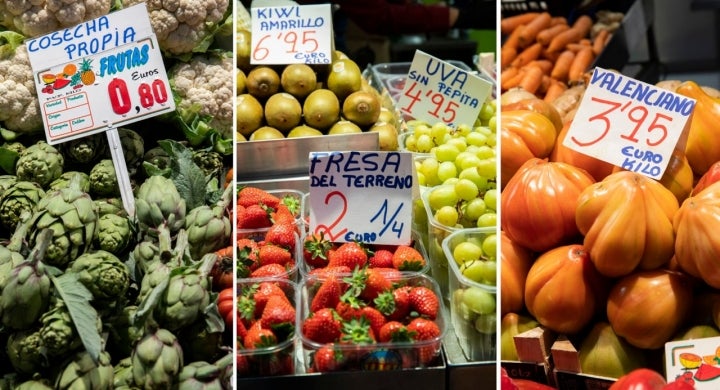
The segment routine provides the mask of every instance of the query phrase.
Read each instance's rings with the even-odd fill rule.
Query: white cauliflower
[[[22,34],[28,37],[35,37],[68,27],[105,15],[110,12],[113,0],[2,0],[0,4],[0,23],[8,29]]]
[[[187,62],[178,62],[169,69],[168,76],[176,98],[176,110],[181,118],[190,119],[196,114],[205,117],[210,118],[207,124],[225,139],[232,139],[233,133],[233,95],[233,81],[235,77],[235,68],[234,61],[231,55],[221,55],[214,52],[205,54],[196,54]]]
[[[213,36],[218,27],[224,20],[229,9],[229,0],[208,0],[204,1],[194,0],[127,0],[123,3],[127,6],[145,2],[153,29],[157,37],[161,49],[171,55],[178,56],[195,52],[204,52],[212,41]]]
[[[0,48],[0,122],[3,122],[6,129],[20,133],[32,133],[42,131],[43,124],[32,71],[25,44],[17,44],[22,41],[23,36],[11,31],[0,32],[0,41],[7,41]]]

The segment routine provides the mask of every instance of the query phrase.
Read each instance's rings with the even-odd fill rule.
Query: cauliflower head
[[[182,118],[192,117],[186,113],[193,113],[212,118],[208,124],[225,139],[232,139],[234,99],[233,81],[235,77],[235,68],[234,61],[231,55],[222,55],[213,53],[195,54],[188,62],[179,62],[172,66],[168,72],[171,85],[176,96],[176,109]]]
[[[0,55],[0,120],[8,130],[20,133],[31,133],[43,131],[43,124],[32,71],[25,44],[16,45],[12,42],[22,38],[19,34],[10,31],[0,32],[0,42],[4,39],[8,42],[1,46]]]
[[[152,26],[162,50],[174,56],[180,56],[194,52],[204,52],[212,41],[213,36],[218,27],[224,20],[230,4],[230,0],[207,0],[203,1],[193,0],[127,0],[123,3],[127,6],[145,2]]]
[[[5,0],[0,2],[0,24],[10,30],[18,32],[28,37],[36,37],[109,14],[114,0]]]

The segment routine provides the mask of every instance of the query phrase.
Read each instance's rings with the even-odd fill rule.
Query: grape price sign
[[[355,151],[345,152],[311,152],[309,158],[309,215],[310,231],[314,233],[323,232],[332,242],[347,242],[358,241],[368,243],[401,245],[411,243],[412,194],[414,178],[412,173],[413,161],[412,153],[401,152]]]
[[[686,129],[696,103],[694,99],[639,81],[615,72],[596,67],[566,136],[563,142],[564,146],[597,159],[608,162],[626,170],[637,172],[655,179],[660,179],[667,167],[669,159]]]
[[[413,118],[431,123],[442,122],[454,127],[460,124],[474,125],[482,106],[492,91],[492,83],[472,73],[450,64],[421,51],[417,50],[414,56],[403,91],[400,95],[398,105],[401,111]]]
[[[330,4],[297,6],[257,7],[251,8],[252,25],[251,38],[251,56],[250,60],[252,64],[288,64],[295,63],[318,64],[330,64],[333,47],[332,13]]]

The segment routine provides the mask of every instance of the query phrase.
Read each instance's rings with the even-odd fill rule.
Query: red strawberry
[[[419,347],[418,351],[419,355],[419,363],[424,366],[425,366],[432,362],[436,357],[440,348],[441,341],[439,339],[441,332],[437,324],[433,321],[421,317],[417,317],[410,322],[407,326],[408,331],[414,333],[413,339],[419,341],[438,340],[435,342],[431,342],[424,346]]]
[[[433,320],[437,317],[439,306],[439,299],[433,290],[424,286],[416,286],[411,289],[409,294],[411,309],[417,312],[422,316],[427,318]]]
[[[424,258],[420,252],[414,248],[406,245],[402,245],[397,247],[393,254],[393,267],[402,271],[419,271],[423,269],[426,263]]]
[[[268,300],[261,314],[260,320],[262,327],[275,330],[277,328],[283,326],[287,328],[289,324],[290,330],[294,326],[296,313],[294,306],[289,301],[286,297],[282,296],[273,295]]]
[[[278,296],[284,299],[289,303],[284,291],[278,284],[268,281],[263,281],[246,288],[242,291],[239,299],[248,297],[252,302],[253,311],[252,315],[254,319],[260,318],[265,307],[270,298],[274,296]]]
[[[287,249],[283,247],[271,244],[266,244],[259,247],[258,258],[260,266],[270,264],[277,264],[285,266],[293,260],[293,256],[291,252]]]
[[[237,256],[236,274],[238,278],[245,278],[249,277],[251,272],[256,269],[259,265],[257,261],[257,256],[258,246],[256,242],[250,239],[243,238],[236,240]]]
[[[328,343],[320,348],[313,354],[312,363],[313,372],[329,372],[337,370],[341,367],[341,363],[343,360],[340,349],[335,347],[334,343]]]
[[[368,257],[363,247],[358,242],[346,242],[339,246],[336,250],[329,253],[328,256],[328,266],[344,265],[349,267],[350,269],[361,268],[366,265]]]
[[[323,308],[335,308],[339,302],[342,294],[342,288],[340,283],[334,275],[332,275],[324,280],[311,301],[311,312],[315,312]]]
[[[379,335],[381,327],[386,323],[386,319],[384,315],[374,307],[365,306],[361,308],[361,316],[367,320],[373,333],[375,336]]]
[[[371,344],[375,342],[375,336],[368,320],[364,317],[360,317],[358,318],[350,319],[343,322],[341,338],[340,337],[341,343],[352,344],[356,345],[359,344]]]
[[[368,259],[368,263],[369,267],[374,268],[393,268],[393,252],[384,249],[380,249],[375,251],[373,255]]]
[[[302,328],[303,335],[308,339],[318,343],[326,343],[338,340],[341,334],[342,321],[333,308],[323,308],[313,312],[303,321]]]
[[[242,214],[238,213],[237,217],[238,219],[237,227],[240,229],[254,229],[270,227],[272,224],[267,210],[261,205],[257,204],[246,206]]]
[[[237,204],[246,207],[253,205],[265,205],[274,209],[280,202],[280,198],[262,189],[254,187],[248,186],[240,189],[237,195]]]
[[[335,308],[336,312],[339,314],[342,319],[346,321],[357,318],[361,317],[362,313],[362,307],[366,305],[354,296],[345,294],[341,298]]]
[[[273,224],[288,224],[296,226],[296,215],[284,204],[280,203],[277,207],[270,212],[270,218]]]
[[[303,241],[303,257],[306,264],[313,268],[327,267],[328,262],[328,252],[333,246],[331,242],[324,237],[326,236],[322,232],[318,234],[310,234],[306,235]]]
[[[408,342],[413,340],[412,337],[413,335],[408,331],[406,326],[402,323],[398,321],[387,321],[380,329],[378,337],[378,342]]]
[[[243,341],[243,344],[246,349],[263,348],[273,346],[277,344],[277,339],[274,333],[270,329],[262,328],[260,321],[256,321],[249,329]]]
[[[337,276],[350,273],[353,271],[349,267],[345,266],[335,266],[329,267],[330,266],[322,268],[316,268],[309,271],[309,275],[314,275],[323,278],[333,275]]]
[[[288,268],[280,264],[271,264],[263,265],[259,267],[251,273],[250,277],[252,278],[271,277],[275,276],[280,277],[289,278],[288,269],[292,267],[292,265],[288,263]]]
[[[387,292],[379,295],[374,301],[376,307],[390,320],[402,320],[408,316],[411,310],[410,297],[410,290],[413,288],[409,286],[405,286],[394,289],[391,293]]]
[[[296,244],[296,225],[293,223],[274,223],[267,231],[265,235],[265,244],[270,243],[274,245],[288,249],[290,252],[294,253]]]
[[[359,297],[368,302],[372,302],[380,293],[392,290],[392,282],[380,271],[370,268],[365,269],[366,277],[364,287],[360,293]]]
[[[242,320],[238,320],[237,322],[236,329],[236,339],[241,340],[243,340],[245,336],[247,333],[247,329],[244,322]],[[238,319],[239,317],[239,312],[238,314]]]
[[[249,362],[248,361],[247,356],[238,352],[236,352],[236,370],[238,377],[243,377],[249,374],[250,372]]]

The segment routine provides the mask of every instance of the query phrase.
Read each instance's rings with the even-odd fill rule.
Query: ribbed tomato
[[[505,232],[501,231],[500,234],[501,239],[500,243],[501,271],[501,313],[503,316],[507,313],[523,311],[525,306],[524,301],[524,294],[526,277],[534,259],[529,251],[525,248],[516,244],[509,238]]]
[[[677,88],[676,92],[681,95],[687,96],[696,100],[690,123],[685,150],[690,166],[691,166],[695,176],[701,176],[707,172],[712,164],[720,160],[720,144],[714,141],[720,137],[720,126],[717,125],[720,120],[720,100],[709,95],[702,89],[700,85],[692,81],[685,81]]]
[[[529,110],[515,110],[511,111],[503,111],[500,129],[502,150],[501,157],[501,185],[505,185],[519,168],[531,157],[544,158],[549,156],[554,146],[557,136],[557,131],[552,121],[542,114]]]

